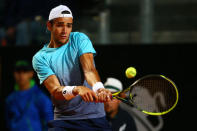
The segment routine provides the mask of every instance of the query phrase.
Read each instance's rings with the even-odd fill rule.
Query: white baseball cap
[[[51,10],[49,16],[49,21],[55,19],[55,18],[64,17],[69,17],[73,18],[71,10],[66,6],[64,5],[60,5],[56,7]]]
[[[115,78],[110,77],[108,78],[107,79],[107,80],[104,84],[105,88],[112,92],[112,93],[120,91],[124,90],[123,89],[123,87],[121,81]]]

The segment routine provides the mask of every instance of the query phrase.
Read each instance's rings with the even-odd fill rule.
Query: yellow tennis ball
[[[130,67],[126,69],[125,73],[127,78],[132,78],[136,76],[137,72],[135,68],[134,67]]]

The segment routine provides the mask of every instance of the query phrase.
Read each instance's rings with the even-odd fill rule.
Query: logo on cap
[[[64,92],[63,90],[63,94],[66,94],[66,89]]]

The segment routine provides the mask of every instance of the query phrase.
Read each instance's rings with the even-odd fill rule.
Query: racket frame
[[[148,75],[141,78],[137,80],[131,85],[126,89],[125,90],[114,93],[112,95],[113,98],[116,98],[129,105],[136,108],[140,111],[146,114],[150,115],[154,115],[158,116],[159,115],[163,115],[168,113],[173,110],[176,106],[178,102],[179,96],[178,90],[177,87],[174,82],[167,77],[163,76],[165,75],[152,74],[150,75]],[[176,94],[176,100],[173,106],[169,109],[165,111],[161,112],[149,112],[141,109],[132,101],[133,97],[131,93],[131,90],[134,85],[139,81],[148,77],[150,77],[153,76],[161,77],[166,80],[170,82],[173,86],[175,90]],[[129,97],[127,97],[131,100],[127,100],[123,98],[118,96],[121,93],[128,92],[129,90]]]

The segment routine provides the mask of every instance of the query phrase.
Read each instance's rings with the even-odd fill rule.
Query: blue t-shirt
[[[51,120],[53,120],[53,113],[52,104],[49,98],[41,91],[37,85],[34,85],[33,87],[27,90],[21,91],[15,91],[10,94],[6,99],[5,112],[7,126],[9,130],[10,131],[47,131],[47,123]]]
[[[88,85],[88,84],[84,78],[83,72],[80,63],[80,56],[84,54],[85,53],[91,53],[96,54],[96,52],[93,47],[91,42],[87,36],[85,34],[77,32],[71,32],[70,34],[69,41],[68,43],[58,48],[48,48],[48,44],[44,45],[44,47],[34,55],[32,63],[33,63],[33,67],[35,71],[36,71],[41,83],[49,76],[54,74],[55,75],[56,75],[62,87],[63,86],[77,86],[82,85],[86,86],[91,89],[92,89],[92,87]],[[57,120],[65,120],[80,119],[84,119],[97,118],[105,116],[104,107],[103,103],[84,102],[80,96],[76,96],[76,97],[70,100],[71,101],[62,100],[58,100],[53,97],[52,98],[53,104],[55,105],[54,114],[54,118]]]

